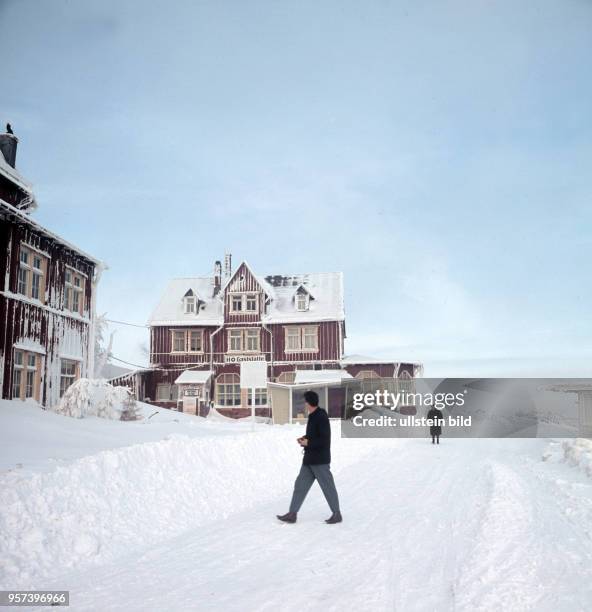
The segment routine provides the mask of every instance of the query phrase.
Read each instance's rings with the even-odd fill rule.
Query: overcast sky
[[[588,0],[345,1],[239,2],[0,0],[2,63],[0,121],[10,120],[20,140],[16,166],[33,182],[40,206],[35,218],[110,265],[101,282],[97,308],[114,319],[144,324],[170,276],[207,275],[226,249],[262,274],[341,270],[345,277],[348,352],[422,361],[432,376],[592,375],[592,352],[590,263],[592,259],[592,3]],[[141,349],[149,337],[144,329],[117,326],[114,355],[136,364],[148,363]]]

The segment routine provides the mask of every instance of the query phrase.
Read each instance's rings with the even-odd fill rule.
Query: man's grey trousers
[[[333,476],[330,470],[330,464],[323,464],[319,465],[303,465],[295,482],[294,489],[289,511],[297,513],[301,506],[316,478],[331,510],[334,513],[339,511],[339,503],[338,496],[334,481]]]

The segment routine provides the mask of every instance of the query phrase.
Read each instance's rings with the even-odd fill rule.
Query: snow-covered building
[[[193,278],[177,278],[170,281],[149,320],[151,370],[128,375],[127,383],[134,387],[139,398],[151,400],[164,407],[182,407],[191,412],[206,413],[211,402],[221,414],[236,417],[249,415],[254,405],[257,415],[269,415],[267,383],[302,384],[308,381],[318,384],[325,380],[334,385],[337,379],[349,377],[380,377],[415,376],[418,365],[410,363],[399,363],[359,357],[344,358],[344,343],[346,332],[342,273],[258,274],[244,261],[233,273],[230,255],[226,255],[223,272],[221,262],[215,262],[213,275]],[[267,378],[255,388],[246,387],[241,377],[241,363],[255,361],[266,363]],[[341,416],[342,406],[337,399],[328,407],[332,416]],[[127,384],[123,379],[115,382]]]
[[[1,397],[7,399],[34,399],[46,406],[53,406],[71,383],[91,371],[94,352],[94,303],[97,283],[102,267],[99,261],[44,227],[30,216],[37,206],[31,185],[15,169],[17,138],[10,132],[0,135],[0,381]]]

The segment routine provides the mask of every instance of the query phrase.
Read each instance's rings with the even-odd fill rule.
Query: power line
[[[112,355],[110,355],[109,359],[112,359],[119,362],[139,368],[146,369],[150,369],[148,366],[140,365],[129,362],[118,358]]]
[[[109,319],[105,318],[104,321],[111,323],[119,324],[124,325],[141,328],[149,328],[149,326],[147,325],[143,325],[132,323],[122,321],[114,320]]]

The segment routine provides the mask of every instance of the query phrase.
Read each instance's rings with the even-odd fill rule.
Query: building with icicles
[[[1,397],[5,399],[34,399],[44,406],[54,406],[71,383],[80,377],[85,377],[93,370],[95,309],[96,288],[103,266],[99,261],[44,227],[33,218],[36,202],[31,186],[16,169],[16,156],[18,140],[7,125],[7,133],[0,134],[0,379]]]

